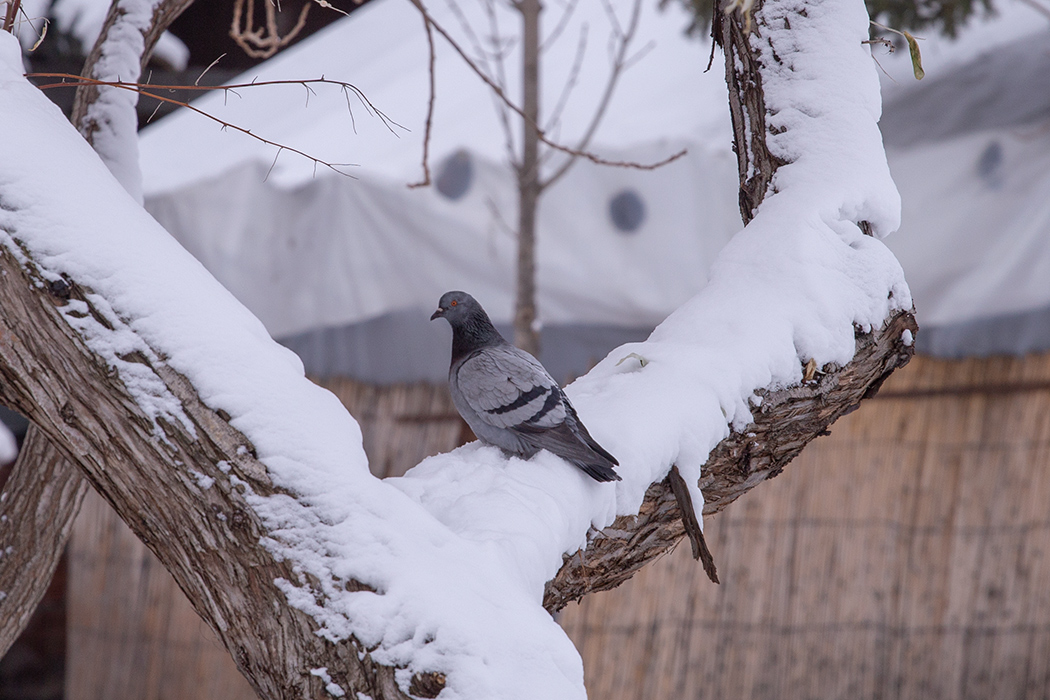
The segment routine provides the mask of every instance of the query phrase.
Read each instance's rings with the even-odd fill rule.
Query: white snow
[[[206,490],[211,488],[215,482],[214,478],[208,476],[196,470],[190,470],[190,473],[202,490]]]
[[[334,697],[342,697],[346,694],[344,689],[340,686],[332,681],[331,677],[328,672],[326,667],[318,667],[320,668],[311,669],[310,674],[322,679],[326,685],[325,687],[327,692]]]
[[[0,422],[0,465],[11,463],[17,458],[18,452],[18,446],[15,438],[6,425]]]
[[[107,361],[109,368],[120,376],[121,380],[134,395],[139,406],[151,420],[157,437],[163,439],[164,433],[158,422],[160,418],[181,423],[191,435],[196,435],[195,427],[182,410],[181,403],[167,388],[163,381],[148,367],[135,359],[135,353],[140,353],[151,362],[156,362],[158,358],[151,348],[114,312],[107,299],[97,294],[87,294],[88,300],[106,323],[99,322],[89,311],[88,302],[72,299],[62,308],[62,312],[70,326],[77,330],[92,350]]]
[[[291,604],[314,616],[324,637],[336,641],[355,635],[379,662],[398,666],[402,684],[416,671],[440,671],[449,679],[442,698],[584,698],[580,655],[540,604],[543,588],[568,554],[584,544],[588,530],[608,526],[616,515],[636,512],[647,487],[676,464],[693,485],[709,452],[733,427],[746,427],[755,390],[797,383],[806,362],[846,364],[854,353],[854,329],[878,327],[893,309],[912,305],[900,267],[879,240],[862,235],[855,222],[869,220],[881,236],[894,229],[900,208],[878,136],[879,86],[866,46],[867,21],[862,2],[810,4],[805,22],[793,17],[793,32],[770,30],[764,36],[787,67],[769,76],[765,83],[774,123],[787,128],[772,147],[796,159],[776,176],[777,192],[763,203],[755,220],[718,255],[708,286],[664,321],[646,342],[619,348],[567,391],[594,437],[620,459],[623,483],[599,485],[547,452],[525,462],[476,443],[425,461],[401,479],[379,481],[368,475],[359,429],[334,396],[306,381],[297,358],[270,341],[262,325],[224,290],[126,194],[52,105],[21,78],[16,42],[0,36],[0,132],[18,136],[0,141],[0,228],[5,246],[17,240],[49,274],[65,274],[110,303],[113,315],[195,385],[206,405],[223,410],[252,442],[275,484],[291,495],[260,496],[239,485],[267,528],[270,552],[293,563],[299,580],[277,582]],[[378,593],[345,591],[349,577],[368,584]],[[773,14],[792,3],[769,2],[762,11]],[[633,353],[648,362],[619,362]],[[137,393],[148,407],[153,393]]]
[[[88,107],[83,123],[96,127],[91,135],[95,149],[117,179],[140,205],[143,199],[137,135],[138,121],[135,107],[138,100],[138,92],[109,86],[99,86],[97,99]],[[140,59],[144,50],[144,34],[151,25],[154,12],[163,0],[116,0],[122,13],[110,27],[99,58],[93,67],[91,77],[104,81],[138,82],[140,75]]]

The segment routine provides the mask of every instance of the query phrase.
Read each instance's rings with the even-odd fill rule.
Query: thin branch
[[[31,17],[26,11],[25,7],[21,5],[21,0],[8,0],[8,11],[14,10],[15,16],[12,22],[12,29],[6,30],[16,35],[20,30],[23,22],[29,26],[37,38],[29,49],[30,53],[35,52],[42,43],[47,35],[50,24],[49,17]],[[39,31],[34,25],[35,18],[41,20],[41,28]],[[20,14],[22,19],[17,19]]]
[[[8,4],[7,9],[1,30],[12,34],[15,20],[17,17],[21,4],[21,0],[8,0]]]
[[[503,216],[502,211],[493,197],[487,197],[485,201],[486,208],[487,208],[497,229],[512,239],[516,238],[516,229],[509,224]]]
[[[587,45],[587,24],[580,27],[580,37],[577,45],[577,49],[569,75],[547,123],[546,130],[551,131],[560,121],[561,115],[567,104],[570,95],[578,81]]]
[[[541,44],[539,48],[540,53],[545,53],[557,40],[564,31],[568,24],[578,4],[578,0],[571,0],[567,4],[555,28],[547,38]]]
[[[254,133],[249,129],[228,122],[200,109],[189,103],[152,92],[145,88],[176,90],[220,90],[229,91],[233,89],[276,84],[300,84],[319,83],[340,85],[345,89],[351,89],[377,114],[392,132],[391,124],[402,128],[366,102],[359,90],[348,84],[323,78],[297,81],[267,81],[240,85],[212,86],[146,85],[136,83],[126,83],[118,81],[105,81],[58,73],[33,73],[25,77],[57,77],[70,79],[70,82],[55,83],[39,86],[41,90],[62,87],[86,85],[107,86],[137,92],[141,95],[188,109],[219,124],[225,129],[232,129],[251,137],[265,144],[278,148],[278,156],[281,150],[289,151],[309,160],[316,165],[322,165],[343,176],[354,178],[352,174],[342,171],[339,167],[352,167],[358,165],[351,163],[330,163],[298,149],[265,138]]]
[[[409,184],[408,188],[417,188],[431,185],[431,175],[429,165],[429,152],[436,91],[435,66],[436,55],[432,29],[429,19],[424,15],[424,24],[428,43],[429,61],[428,69],[429,79],[429,95],[424,135],[422,158],[423,180],[419,182]]]
[[[488,36],[491,49],[485,48],[466,15],[455,0],[446,0],[447,5],[476,53],[480,66],[489,76],[496,74],[494,80],[502,90],[506,90],[507,83],[505,65],[505,58],[510,52],[516,42],[513,38],[505,40],[500,29],[494,0],[483,0],[482,4],[489,26]],[[507,104],[497,95],[493,95],[492,99],[503,134],[508,160],[516,170],[518,167],[514,145],[514,133]]]
[[[440,24],[436,22],[419,0],[410,0],[417,9],[429,19],[431,26],[444,38],[467,65],[496,95],[512,111],[524,120],[528,119],[522,109],[506,96],[505,91],[470,58],[463,49]],[[568,147],[549,139],[537,125],[539,140],[549,147],[571,156],[583,158],[599,165],[645,170],[652,170],[663,166],[686,155],[687,151],[684,149],[658,162],[647,164],[629,161],[618,161],[603,158],[579,148]],[[640,6],[640,0],[636,0],[636,7]]]
[[[570,153],[570,158],[548,178],[538,183],[541,192],[553,184],[566,174],[581,153],[587,149],[605,114],[617,84],[627,64],[627,52],[634,37],[640,20],[641,0],[635,0],[629,24],[626,31],[621,30],[613,8],[607,4],[607,0],[602,0],[612,25],[619,38],[618,48],[604,92],[587,129],[575,148],[576,153]],[[666,164],[685,154],[684,150],[670,159],[661,164]]]
[[[37,86],[42,90],[68,86],[77,86],[81,84],[118,87],[140,91],[144,95],[158,99],[162,98],[143,89],[148,88],[160,90],[211,91],[237,92],[235,90],[256,87],[283,85],[300,85],[307,86],[315,84],[335,85],[354,94],[372,115],[380,119],[386,128],[397,136],[394,127],[409,133],[408,128],[395,121],[374,105],[361,90],[351,83],[329,79],[323,77],[312,79],[255,81],[246,83],[214,86],[200,85],[173,85],[147,84],[118,81],[102,81],[66,73],[41,73],[25,73],[26,78],[61,78],[71,82],[54,83]],[[174,104],[184,104],[174,100]]]
[[[214,67],[223,58],[228,54],[223,53],[204,69],[194,82],[195,87],[199,85],[201,79],[203,79],[204,75]]]
[[[343,10],[332,5],[326,0],[314,0],[314,2],[323,8],[332,10],[341,14],[345,16],[349,16],[349,13]],[[355,4],[360,5],[365,1],[363,0],[354,0]]]
[[[494,49],[493,53],[498,82],[502,86],[506,86],[505,56],[509,51],[514,42],[508,40],[506,50],[498,44],[502,39],[497,14],[495,8],[494,0],[485,0],[484,5],[485,11],[488,18],[491,41]],[[514,144],[514,131],[510,118],[510,113],[506,104],[493,95],[493,100],[504,136],[504,142],[508,161],[515,170],[520,170],[520,164]]]
[[[447,0],[446,4],[459,24],[467,39],[474,48],[477,54],[477,59],[486,69],[490,69],[484,48],[481,41],[478,37],[465,14],[455,0]],[[492,55],[499,60],[502,57],[500,48],[494,45],[496,52]],[[487,13],[492,13],[492,8],[491,1],[483,3]],[[498,33],[493,37],[499,37]]]

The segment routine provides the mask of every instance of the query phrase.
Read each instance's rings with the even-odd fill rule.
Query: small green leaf
[[[916,38],[907,31],[902,32],[909,46],[910,57],[912,62],[914,75],[917,80],[921,80],[925,74],[922,64],[921,56],[919,46]]]

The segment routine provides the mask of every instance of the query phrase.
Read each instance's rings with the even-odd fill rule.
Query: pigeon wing
[[[567,398],[563,398],[563,405],[568,412],[567,419],[560,424],[548,429],[537,429],[528,424],[518,427],[517,430],[523,442],[537,449],[545,449],[574,464],[596,480],[601,482],[621,480],[613,468],[619,464],[616,458],[598,444],[590,435],[579,419]]]
[[[560,388],[541,365],[529,355],[509,345],[487,347],[468,358],[457,371],[458,389],[469,406],[482,421],[494,427],[505,429],[519,429],[523,427],[540,430],[555,427],[565,421],[566,413]]]

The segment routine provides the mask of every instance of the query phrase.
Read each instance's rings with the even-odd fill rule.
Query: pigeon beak
[[[430,318],[431,321],[434,320],[439,317],[443,316],[444,312],[444,310],[440,308],[438,308],[432,315]]]

